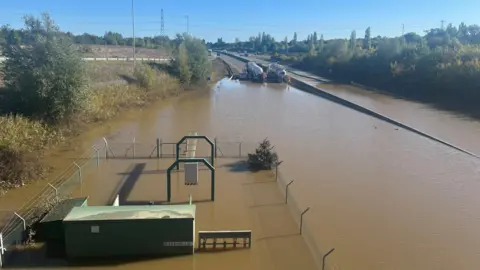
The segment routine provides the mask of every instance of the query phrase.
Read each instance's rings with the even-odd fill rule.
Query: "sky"
[[[440,27],[442,20],[456,25],[462,22],[469,24],[480,24],[480,0],[321,0],[298,0],[294,1],[280,0],[253,0],[231,1],[209,0],[134,0],[135,37],[160,35],[161,25],[161,9],[164,14],[164,30],[166,35],[173,36],[177,33],[187,31],[187,15],[189,23],[189,32],[193,35],[209,41],[215,41],[221,37],[227,42],[232,42],[236,37],[243,41],[260,32],[269,33],[278,40],[282,40],[287,36],[289,40],[293,37],[293,33],[297,31],[298,39],[304,39],[308,35],[316,31],[327,39],[334,38],[348,38],[352,30],[357,31],[357,37],[363,36],[366,28],[370,26],[373,36],[396,36],[401,34],[403,25],[406,33],[411,32],[423,33],[423,30]],[[63,31],[69,31],[75,34],[88,33],[102,35],[107,31],[118,32],[125,36],[132,36],[132,0],[1,0],[2,4],[0,11],[0,24],[8,24],[15,28],[23,27],[22,16],[27,14],[38,15],[42,12],[48,12]]]

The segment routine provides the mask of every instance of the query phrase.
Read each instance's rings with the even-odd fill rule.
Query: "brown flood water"
[[[136,121],[127,122],[110,140],[128,142],[134,137],[139,143],[153,143],[158,136],[172,142],[192,131],[225,141],[242,141],[251,144],[269,136],[284,163],[280,166],[283,178],[296,180],[289,190],[299,209],[311,208],[304,218],[309,232],[304,237],[311,237],[318,247],[319,257],[332,248],[336,250],[328,259],[328,269],[480,269],[480,236],[477,232],[480,222],[480,214],[476,207],[480,202],[477,192],[480,188],[477,178],[479,161],[471,157],[409,132],[301,91],[278,84],[261,85],[223,80],[213,91],[193,93],[174,102],[140,113]],[[259,183],[246,187],[242,184],[269,180],[266,175],[233,173],[226,170],[227,159],[219,159],[219,188],[233,193],[216,193],[230,203],[210,205],[199,203],[197,220],[210,211],[215,216],[197,226],[242,227],[250,227],[259,238],[275,235],[289,234],[295,228],[284,207],[276,210],[258,208],[254,214],[244,209],[259,204],[270,204],[282,199],[279,194]],[[305,244],[296,237],[259,242],[251,251],[201,255],[202,264],[192,263],[196,258],[180,259],[183,263],[174,264],[176,259],[158,264],[131,264],[132,268],[171,266],[180,269],[211,269],[214,264],[217,268],[240,269],[312,269],[312,258],[306,257]],[[92,179],[106,182],[104,192],[94,186],[85,188],[87,193],[91,193],[93,203],[101,204],[120,179],[118,171],[127,172],[134,161],[108,161],[99,173],[90,175]],[[143,182],[131,195],[138,199],[144,196],[152,200],[158,197],[147,181],[155,185],[154,177]],[[183,190],[173,194],[183,198],[190,192],[199,197],[206,196],[202,191]],[[449,126],[458,127],[457,119],[446,117],[439,130]],[[150,161],[145,165],[150,171],[163,167]],[[469,130],[467,124],[462,124],[466,133],[476,130],[475,122]],[[450,141],[457,144],[465,137],[451,137]],[[157,183],[159,192],[163,193],[162,184]],[[232,214],[232,204],[239,215]],[[198,188],[208,188],[208,184]]]

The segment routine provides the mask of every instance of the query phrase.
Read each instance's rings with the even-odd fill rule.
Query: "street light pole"
[[[134,0],[132,0],[132,20],[133,38],[133,68],[135,72],[136,61],[136,57],[135,42],[135,27],[134,10]]]

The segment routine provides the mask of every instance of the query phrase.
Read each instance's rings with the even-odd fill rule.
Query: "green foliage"
[[[17,42],[8,40],[2,48],[2,54],[7,58],[2,68],[4,79],[6,103],[4,108],[15,114],[22,114],[28,117],[42,119],[48,122],[54,123],[66,120],[84,107],[87,95],[86,88],[85,72],[83,62],[79,56],[73,49],[69,40],[61,32],[49,15],[45,13],[40,19],[29,16],[24,17],[25,27],[23,38],[29,42],[30,46],[20,46]]]
[[[178,71],[180,79],[184,84],[190,84],[192,73],[190,69],[187,49],[184,43],[183,43],[179,45],[178,52],[175,63],[176,63],[176,67]]]
[[[134,76],[138,84],[143,88],[148,91],[152,89],[154,87],[155,83],[155,75],[152,69],[149,65],[144,64],[140,64],[135,67]]]
[[[187,34],[177,36],[177,41],[178,46],[176,52],[174,66],[181,79],[182,82],[186,84],[193,83],[198,83],[205,82],[210,73],[211,67],[211,63],[208,56],[208,50],[202,40],[193,37]]]
[[[372,28],[368,27],[365,32],[365,36],[364,41],[363,48],[367,50],[370,50],[371,46],[371,29]]]
[[[297,67],[339,80],[352,81],[384,90],[405,97],[433,103],[453,109],[479,114],[480,92],[478,88],[480,84],[480,38],[480,28],[476,26],[470,26],[460,25],[458,29],[450,25],[445,29],[434,29],[427,31],[424,37],[411,33],[395,38],[370,38],[370,27],[366,31],[362,48],[353,45],[355,36],[352,32],[348,48],[343,40],[334,40],[328,41],[323,51],[316,56],[307,57],[300,62],[295,63]]]
[[[273,151],[273,147],[267,138],[260,143],[258,148],[256,149],[254,154],[248,154],[248,163],[249,167],[253,170],[271,170],[275,166],[276,166],[278,161],[279,161],[277,153]]]

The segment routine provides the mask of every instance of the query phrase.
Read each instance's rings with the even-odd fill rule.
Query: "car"
[[[221,54],[217,52],[217,56],[221,56]]]

